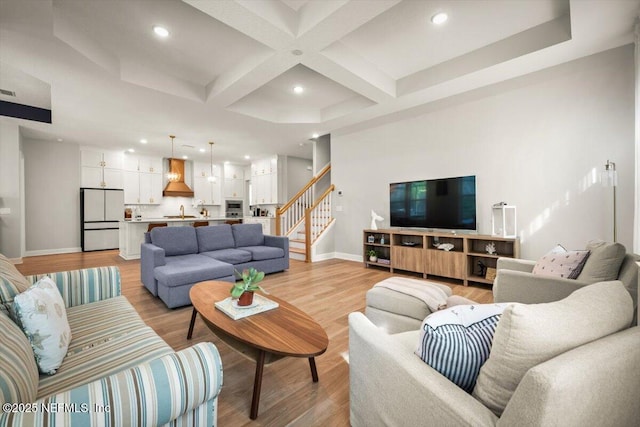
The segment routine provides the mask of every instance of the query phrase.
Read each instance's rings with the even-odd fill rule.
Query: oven
[[[225,214],[226,218],[239,218],[243,217],[243,202],[236,200],[227,200],[225,204],[226,205]]]

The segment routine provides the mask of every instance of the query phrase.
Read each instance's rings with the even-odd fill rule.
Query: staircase
[[[300,259],[311,263],[313,246],[325,231],[332,225],[335,219],[331,215],[332,192],[336,189],[333,184],[326,189],[320,197],[314,198],[314,185],[330,171],[331,166],[327,165],[300,190],[290,201],[276,211],[276,235],[286,236],[290,237],[290,256],[294,259]]]

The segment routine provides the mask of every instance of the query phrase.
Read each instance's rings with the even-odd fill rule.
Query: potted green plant
[[[369,261],[372,262],[377,262],[377,254],[375,250],[371,249],[372,250],[367,251],[367,255],[369,256]]]
[[[252,267],[248,269],[244,269],[241,273],[235,270],[235,273],[240,280],[233,285],[230,291],[231,297],[237,300],[237,306],[247,306],[253,304],[253,291],[260,290],[267,293],[258,283],[263,280],[265,274],[256,270],[256,269]]]

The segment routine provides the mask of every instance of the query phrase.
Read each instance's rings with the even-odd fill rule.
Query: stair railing
[[[306,209],[304,218],[305,222],[305,262],[311,262],[311,247],[316,241],[327,227],[332,223],[334,219],[331,213],[332,194],[335,189],[335,185],[333,183],[323,194],[323,195],[314,202],[312,206]]]
[[[331,170],[331,165],[328,164],[314,177],[290,200],[286,204],[280,208],[276,209],[276,235],[281,236],[289,235],[304,219],[306,210],[314,204],[313,193],[313,185],[325,176]]]

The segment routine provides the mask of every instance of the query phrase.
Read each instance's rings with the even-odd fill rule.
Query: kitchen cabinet
[[[81,150],[81,186],[89,188],[108,188],[123,189],[123,176],[122,172],[124,159],[122,153],[114,152],[106,152],[95,150]]]
[[[160,204],[162,201],[162,159],[158,157],[153,157],[130,155],[124,155],[123,187],[125,191],[125,204]]]
[[[224,181],[223,186],[225,198],[238,199],[244,198],[244,171],[242,166],[230,164],[224,164]]]
[[[275,218],[271,217],[243,217],[243,223],[248,224],[262,224],[263,234],[266,235],[273,235],[275,232]]]
[[[266,158],[257,160],[252,163],[252,174],[251,178],[252,190],[250,205],[274,204],[283,203],[284,193],[283,188],[284,174],[279,171],[283,168],[284,158],[283,156],[274,155]]]
[[[213,165],[213,176],[217,179],[213,182],[209,181],[208,178],[211,173],[211,167],[210,163],[204,163],[194,162],[194,181],[193,183],[194,199],[203,201],[203,205],[220,205],[222,202],[222,189],[220,173],[220,169],[217,165]]]

